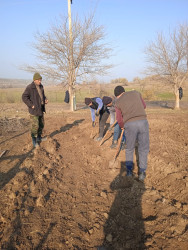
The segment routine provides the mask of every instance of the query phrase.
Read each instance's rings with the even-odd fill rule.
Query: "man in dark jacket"
[[[95,127],[95,116],[99,116],[99,136],[94,140],[98,141],[102,140],[102,139],[104,135],[104,129],[105,125],[110,113],[109,113],[108,109],[105,108],[103,104],[102,99],[98,97],[93,97],[95,98],[85,98],[85,104],[89,106],[90,108],[92,120],[92,126]]]
[[[33,77],[33,82],[27,86],[22,96],[22,99],[24,103],[28,106],[29,114],[30,112],[31,124],[32,124],[31,129],[31,134],[33,145],[34,147],[38,146],[40,142],[42,139],[42,131],[44,127],[44,117],[43,113],[45,112],[45,106],[48,102],[48,101],[44,93],[43,85],[41,84],[42,78],[40,74],[39,73],[35,73]]]
[[[139,180],[144,181],[146,175],[147,163],[147,159],[149,151],[149,127],[145,110],[146,106],[142,98],[140,93],[137,91],[132,91],[126,92],[122,86],[118,86],[114,89],[114,93],[117,98],[116,105],[116,118],[120,127],[125,129],[126,139],[126,159],[125,163],[127,170],[127,176],[132,176],[133,166],[133,155],[136,141],[138,141],[139,171]]]

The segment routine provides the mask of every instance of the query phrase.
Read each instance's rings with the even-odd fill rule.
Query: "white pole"
[[[74,82],[73,76],[74,78],[73,73],[73,44],[72,31],[72,27],[71,12],[71,8],[72,0],[68,0],[68,10],[69,26],[69,30],[70,46],[70,59],[69,78],[70,95],[71,101],[71,111],[76,110],[76,105],[75,92],[74,88],[73,84],[74,86],[73,80]],[[73,100],[72,98],[73,96]]]

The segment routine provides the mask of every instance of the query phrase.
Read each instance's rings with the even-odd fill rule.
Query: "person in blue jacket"
[[[97,97],[93,97],[95,98],[85,98],[85,104],[89,106],[90,108],[92,121],[92,125],[94,128],[96,124],[95,119],[96,116],[99,116],[99,136],[94,140],[98,141],[102,140],[102,139],[104,135],[104,131],[105,125],[110,113],[109,111],[104,105],[101,98]]]

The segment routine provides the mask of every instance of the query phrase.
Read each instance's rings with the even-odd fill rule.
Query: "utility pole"
[[[74,70],[73,49],[73,44],[72,27],[71,12],[71,8],[72,0],[68,0],[68,9],[69,27],[69,32],[70,48],[70,52],[69,69],[69,84],[70,102],[70,107],[71,111],[77,110],[76,109],[76,105],[75,90],[74,83],[75,79]]]

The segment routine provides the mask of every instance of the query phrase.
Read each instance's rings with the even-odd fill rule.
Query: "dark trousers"
[[[104,128],[107,120],[109,116],[109,114],[106,110],[104,113],[100,114],[99,121],[99,137],[103,137],[104,133]]]
[[[38,116],[30,115],[31,123],[31,137],[41,137],[43,128],[44,128],[44,116]]]

